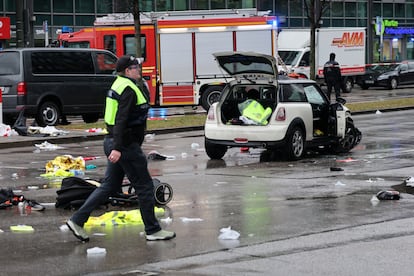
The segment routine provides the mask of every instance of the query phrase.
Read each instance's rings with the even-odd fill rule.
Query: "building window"
[[[205,10],[209,9],[209,1],[207,0],[192,0],[190,4],[191,4],[190,7],[191,10]]]
[[[225,1],[221,0],[211,0],[211,9],[224,9],[226,8],[225,3]]]
[[[343,27],[344,25],[343,19],[332,19],[332,27]]]
[[[354,19],[345,19],[345,27],[356,27],[357,25],[356,23],[358,22]]]
[[[36,18],[35,25],[39,25],[42,26],[44,21],[48,20],[47,21],[49,25],[51,22],[51,16],[49,15],[39,14],[41,15],[36,14]]]
[[[183,10],[187,10],[189,9],[188,5],[187,0],[175,0],[175,6],[173,6],[172,2],[173,2],[172,0],[170,1],[164,1],[167,2],[171,2],[170,5],[171,7],[168,9],[166,10],[179,10],[177,11]]]
[[[275,10],[276,10],[275,14],[278,15],[284,16],[288,16],[288,7],[287,2],[289,1],[276,1],[276,5]]]
[[[36,0],[33,6],[35,12],[51,12],[51,5],[50,0]]]
[[[396,3],[395,6],[395,17],[400,18],[405,18],[405,11],[404,4],[400,4]]]
[[[15,12],[16,10],[15,0],[6,0],[5,5],[5,11],[8,12]]]
[[[357,2],[357,15],[359,18],[364,17],[368,16],[367,15],[367,3],[365,2]]]
[[[97,13],[108,14],[108,13],[112,13],[113,8],[112,4],[112,0],[100,0],[98,1],[97,2]]]
[[[303,13],[302,13],[304,9],[303,5],[303,1],[299,0],[294,0],[292,1],[288,1],[290,6],[290,16],[303,16]]]
[[[150,12],[155,10],[155,5],[154,1],[150,0],[144,0],[139,4],[141,4],[140,6],[140,10],[146,12]]]
[[[94,7],[94,0],[75,0],[75,12],[78,13],[93,13],[95,12]]]
[[[53,10],[54,12],[63,13],[73,13],[73,1],[67,1],[57,0],[53,0]]]
[[[414,5],[412,4],[408,4],[407,2],[406,7],[406,18],[413,18],[414,16]]]
[[[391,3],[383,3],[383,17],[386,18],[392,18],[393,16],[393,4]]]
[[[53,25],[58,26],[73,26],[74,24],[73,20],[73,16],[69,15],[54,15],[53,18]]]
[[[289,18],[289,27],[301,27],[305,26],[303,24],[303,19],[301,18]]]
[[[356,3],[354,2],[346,2],[345,5],[345,16],[348,17],[356,17]]]
[[[95,20],[95,16],[93,15],[88,16],[84,16],[76,15],[75,18],[75,25],[78,26],[93,26],[93,24]]]
[[[343,17],[344,15],[344,13],[343,2],[331,2],[331,16],[334,17]]]

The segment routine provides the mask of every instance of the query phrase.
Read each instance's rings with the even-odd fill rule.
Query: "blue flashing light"
[[[73,31],[73,29],[67,26],[62,26],[62,33],[72,33]]]

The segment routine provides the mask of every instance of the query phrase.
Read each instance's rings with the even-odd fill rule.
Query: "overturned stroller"
[[[100,182],[92,179],[85,179],[77,177],[65,177],[62,181],[61,189],[56,191],[57,194],[55,206],[56,208],[69,209],[73,210],[79,208],[86,200],[89,196],[100,184]],[[107,205],[110,204],[113,206],[139,206],[139,201],[134,189],[128,180],[122,184],[122,191],[119,191],[108,197],[108,200],[103,204]],[[153,178],[155,205],[159,207],[166,206],[172,199],[174,193],[170,184],[161,182],[158,178]]]

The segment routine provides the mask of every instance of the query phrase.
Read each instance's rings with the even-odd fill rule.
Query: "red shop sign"
[[[10,39],[10,18],[8,17],[0,17],[0,39]]]

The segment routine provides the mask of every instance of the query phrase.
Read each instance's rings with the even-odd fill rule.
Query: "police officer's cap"
[[[130,55],[124,55],[119,58],[116,65],[116,71],[118,72],[122,72],[127,68],[131,66],[140,64],[140,60]]]

